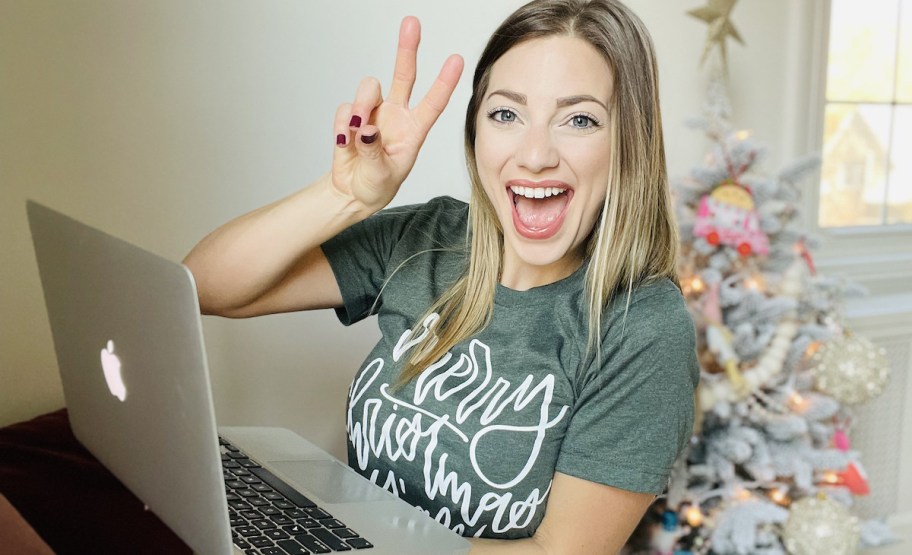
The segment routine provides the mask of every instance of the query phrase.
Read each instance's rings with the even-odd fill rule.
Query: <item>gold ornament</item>
[[[687,14],[708,23],[708,32],[701,60],[701,67],[712,49],[718,46],[721,56],[723,67],[727,69],[726,39],[730,36],[741,44],[745,44],[743,40],[731,21],[730,15],[737,0],[708,0],[707,6],[691,10]]]
[[[785,547],[791,555],[815,555],[823,553],[830,555],[852,555],[856,553],[860,535],[858,519],[850,514],[846,507],[825,497],[805,497],[791,505],[788,519],[784,526],[782,536]]]
[[[873,345],[867,338],[853,335],[847,335],[832,340],[822,345],[810,359],[814,380],[815,388],[842,403],[850,405],[862,403],[880,395],[889,377],[890,369],[884,348]]]

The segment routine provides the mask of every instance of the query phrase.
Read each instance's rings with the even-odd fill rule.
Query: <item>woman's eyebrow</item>
[[[527,102],[527,97],[522,94],[507,90],[499,89],[489,94],[487,98],[489,99],[495,95],[499,95],[503,96],[512,101],[525,106]]]
[[[573,96],[565,97],[557,99],[557,107],[561,108],[584,102],[593,102],[598,104],[604,108],[606,112],[610,112],[606,104],[590,95],[575,95]]]
[[[572,95],[574,96],[563,97],[556,100],[556,107],[561,108],[570,106],[584,102],[593,102],[598,104],[604,108],[606,112],[610,112],[606,104],[591,95]],[[512,101],[524,106],[527,104],[527,96],[510,90],[499,89],[490,93],[488,99],[495,95],[501,95]]]

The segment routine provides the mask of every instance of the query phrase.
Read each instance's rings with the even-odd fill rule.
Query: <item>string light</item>
[[[802,413],[808,408],[809,402],[797,392],[793,392],[789,397],[789,404],[792,409],[797,412]]]
[[[812,341],[808,346],[805,351],[805,357],[809,359],[821,348],[822,342],[818,341]]]
[[[764,285],[762,278],[755,276],[751,276],[745,280],[745,285],[746,287],[755,291],[760,291],[763,289]]]
[[[735,133],[735,137],[739,140],[743,141],[749,138],[751,133],[749,130],[740,130]]]
[[[682,278],[681,283],[683,291],[685,295],[696,294],[701,294],[706,288],[706,284],[698,274],[691,277]]]
[[[745,501],[749,500],[752,496],[751,492],[745,488],[739,486],[735,492],[735,497],[741,501]]]
[[[840,479],[836,472],[830,471],[823,472],[822,481],[828,484],[840,484]]]
[[[789,499],[785,492],[780,488],[775,488],[769,493],[769,497],[776,503],[780,505],[787,505],[789,500]]]
[[[692,294],[691,278],[682,278],[681,281],[682,291],[685,296]]]
[[[698,505],[690,505],[685,512],[685,518],[688,524],[693,527],[698,527],[702,524],[703,520],[703,515]]]

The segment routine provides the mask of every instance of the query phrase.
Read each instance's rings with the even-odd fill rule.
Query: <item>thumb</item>
[[[359,157],[366,161],[378,161],[383,154],[382,143],[378,126],[373,125],[366,125],[360,128],[355,138],[354,143],[356,149]]]

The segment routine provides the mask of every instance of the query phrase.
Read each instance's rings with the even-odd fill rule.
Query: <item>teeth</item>
[[[536,188],[532,187],[516,186],[511,186],[510,189],[515,195],[530,198],[540,199],[564,193],[567,189],[556,187],[540,187]]]

